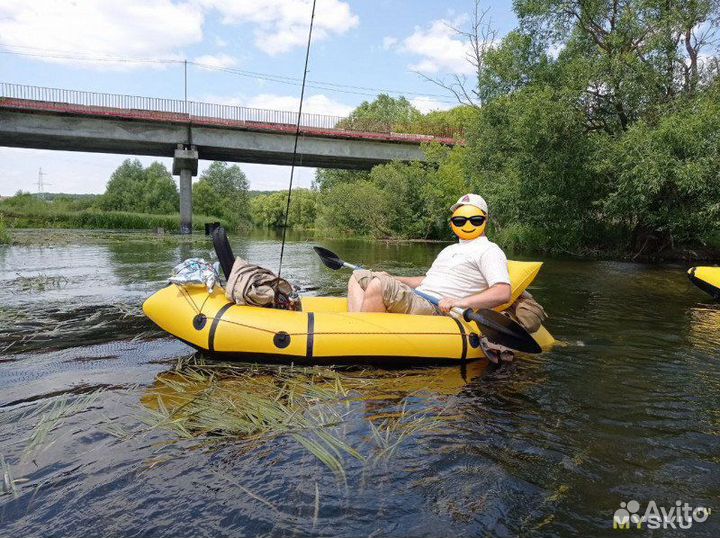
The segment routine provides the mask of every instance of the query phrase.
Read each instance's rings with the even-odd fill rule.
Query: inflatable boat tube
[[[347,299],[340,297],[303,297],[301,312],[237,305],[227,299],[222,288],[217,285],[211,294],[202,286],[180,286],[171,284],[149,297],[142,306],[145,314],[163,330],[201,351],[230,360],[277,361],[313,364],[349,364],[358,363],[419,365],[479,359],[485,357],[479,345],[481,335],[476,324],[446,316],[428,316],[382,313],[351,313],[347,311]],[[509,266],[514,298],[524,291],[536,276],[542,264],[538,262],[511,262]],[[555,340],[542,326],[533,336],[543,349],[551,347]]]
[[[694,267],[688,270],[689,280],[699,288],[712,296],[715,300],[720,300],[720,267],[709,267]]]

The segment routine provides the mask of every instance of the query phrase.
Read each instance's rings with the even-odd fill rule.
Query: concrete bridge
[[[297,119],[297,113],[167,99],[66,90],[0,83],[0,146],[174,157],[173,173],[180,176],[181,231],[189,234],[191,227],[191,177],[197,174],[198,158],[223,161],[291,165]],[[389,132],[381,125],[371,131],[354,128],[347,118],[316,114],[302,114],[296,166],[354,169],[369,169],[375,165],[397,160],[404,161],[425,160],[420,144],[433,141],[449,145],[456,143],[452,138]]]

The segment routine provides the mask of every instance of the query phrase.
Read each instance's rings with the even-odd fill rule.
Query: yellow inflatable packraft
[[[200,350],[225,358],[238,360],[271,361],[281,360],[316,364],[350,363],[401,364],[414,365],[479,359],[485,357],[479,345],[481,335],[476,324],[446,316],[424,316],[386,313],[352,313],[347,311],[347,299],[339,297],[303,297],[301,312],[237,305],[228,301],[222,288],[216,286],[211,294],[202,286],[182,286],[171,284],[149,297],[142,306],[145,314],[163,330]],[[509,261],[513,301],[528,287],[539,271],[542,263]],[[542,326],[533,336],[543,349],[549,348],[555,340]],[[509,305],[504,305],[496,310],[502,310]]]
[[[694,267],[689,270],[688,273],[691,282],[704,291],[708,293],[715,299],[720,300],[720,267],[700,266],[702,267]]]

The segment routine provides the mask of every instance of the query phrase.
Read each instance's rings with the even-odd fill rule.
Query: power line
[[[0,50],[0,54],[5,54],[50,59],[59,59],[92,62],[127,63],[184,64],[186,60],[181,59],[141,58],[135,58],[104,56],[86,56],[91,53],[66,51],[59,53],[35,47],[0,44],[8,50]],[[448,95],[430,94],[420,92],[341,84],[331,82],[307,80],[306,86],[331,92],[373,97],[380,93],[431,98],[446,104],[455,104],[456,100],[450,100]],[[244,77],[265,80],[286,85],[301,86],[302,81],[298,78],[237,69],[190,61],[186,63],[205,69],[224,72]],[[46,52],[42,54],[9,50],[14,48],[42,51]],[[76,56],[83,53],[85,56]]]

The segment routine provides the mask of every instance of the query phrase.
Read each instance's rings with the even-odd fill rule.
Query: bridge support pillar
[[[192,234],[192,177],[198,174],[198,152],[194,146],[187,147],[179,144],[174,154],[173,165],[173,175],[179,175],[180,217],[180,234]]]

